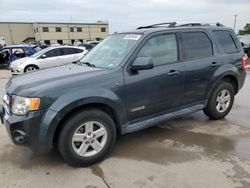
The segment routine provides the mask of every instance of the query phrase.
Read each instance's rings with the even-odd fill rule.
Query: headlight
[[[17,96],[13,95],[12,97],[11,104],[12,108],[12,113],[18,115],[24,115],[29,111],[31,111],[38,110],[40,105],[40,98],[29,98]]]

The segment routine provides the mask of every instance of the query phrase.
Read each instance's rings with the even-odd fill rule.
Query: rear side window
[[[228,31],[213,31],[213,33],[216,38],[220,44],[224,51],[224,52],[228,54],[237,52],[238,51],[235,43],[232,37]]]
[[[63,55],[68,55],[75,54],[76,53],[74,49],[72,48],[63,48],[62,51],[63,51]]]
[[[155,66],[161,65],[173,62],[176,62],[178,58],[178,52],[176,39],[176,35],[174,34],[169,34],[165,35],[162,35],[151,38],[143,47],[139,53],[138,56],[141,57],[152,57],[153,61]]]
[[[63,51],[64,56],[65,55],[69,55],[73,54],[80,53],[83,51],[79,49],[69,48],[64,48],[62,49]]]
[[[191,60],[200,58],[204,58],[209,57],[213,55],[213,48],[211,40],[208,37],[204,32],[187,32],[182,34],[182,40],[183,58],[186,60]]]

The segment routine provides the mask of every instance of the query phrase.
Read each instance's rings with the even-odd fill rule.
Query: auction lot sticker
[[[129,40],[139,40],[141,37],[141,35],[131,34],[129,34],[125,36],[124,39]]]

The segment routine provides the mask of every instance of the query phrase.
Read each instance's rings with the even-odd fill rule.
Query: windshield
[[[109,36],[94,48],[85,56],[80,60],[80,64],[84,63],[88,63],[91,64],[96,67],[101,68],[114,68],[118,66],[129,52],[135,45],[137,42],[141,37],[141,35],[135,34],[117,34]]]
[[[33,57],[36,58],[40,56],[51,49],[52,48],[47,48],[45,49],[44,49],[40,51],[37,52],[31,56],[29,57]]]

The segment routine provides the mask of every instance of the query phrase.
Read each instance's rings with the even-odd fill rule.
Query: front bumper
[[[16,75],[23,74],[24,70],[21,68],[11,65],[10,66],[10,70],[12,75]]]
[[[52,147],[51,138],[47,138],[46,135],[42,138],[40,133],[46,131],[41,127],[45,125],[44,124],[43,120],[44,116],[46,113],[45,111],[40,111],[28,112],[27,115],[23,116],[19,116],[15,115],[6,116],[6,113],[4,108],[0,104],[0,115],[1,119],[3,122],[10,137],[14,144],[19,145],[25,146],[30,148],[34,151],[41,153],[46,153],[52,150]],[[49,141],[51,142],[46,142]]]

